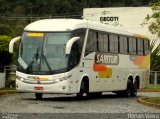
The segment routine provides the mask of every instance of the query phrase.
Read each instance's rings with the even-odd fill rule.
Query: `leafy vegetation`
[[[160,48],[160,44],[158,43],[160,43],[158,39],[156,38],[158,37],[153,37],[153,39],[151,39],[151,62],[150,69],[153,71],[160,71],[160,64],[159,66],[160,60],[160,53],[159,55]],[[156,49],[155,47],[156,45]]]
[[[0,88],[0,91],[7,90],[16,90],[16,87],[3,87],[5,88]]]
[[[151,52],[152,50],[151,57],[151,70],[154,71],[160,71],[160,64],[159,66],[160,60],[160,41],[158,39],[160,36],[160,2],[156,2],[151,5],[151,10],[152,8],[153,14],[151,15],[147,15],[143,24],[143,25],[148,24],[149,24],[149,27],[148,28],[150,32],[154,35],[153,39],[151,39]]]
[[[156,35],[159,36],[160,36],[160,2],[156,2],[157,3],[153,3],[151,6],[151,10],[152,8],[153,14],[151,15],[147,15],[146,20],[145,18],[145,23],[150,25],[149,26],[148,28],[151,33]]]
[[[0,72],[3,72],[4,68],[5,65],[9,65],[11,63],[13,56],[12,58],[13,55],[8,52],[8,49],[9,43],[11,39],[11,37],[3,35],[1,35],[0,38]]]
[[[149,97],[151,98],[147,98],[143,99],[144,101],[149,102],[153,104],[160,104],[160,97]]]

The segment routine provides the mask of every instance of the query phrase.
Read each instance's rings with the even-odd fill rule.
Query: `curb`
[[[16,90],[1,90],[0,93],[0,95],[11,94],[17,93]]]
[[[156,90],[144,89],[139,89],[138,92],[160,92],[160,90]]]
[[[143,100],[148,98],[150,97],[141,97],[137,99],[137,102],[145,105],[148,106],[156,108],[159,108],[160,110],[160,104],[151,103]]]

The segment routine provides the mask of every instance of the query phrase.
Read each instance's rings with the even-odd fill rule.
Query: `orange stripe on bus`
[[[93,64],[93,68],[95,72],[97,72],[106,71],[107,69],[108,68],[104,65],[100,64]]]

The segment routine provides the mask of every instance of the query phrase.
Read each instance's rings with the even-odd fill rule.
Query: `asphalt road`
[[[131,98],[126,98],[118,97],[115,95],[111,93],[106,93],[101,96],[102,97],[96,98],[89,98],[85,97],[83,100],[79,100],[74,96],[76,95],[62,95],[48,94],[44,95],[44,96],[43,100],[39,101],[35,100],[34,94],[26,93],[22,93],[5,95],[1,95],[0,98],[0,112],[2,115],[2,119],[5,119],[6,114],[16,114],[14,115],[10,115],[8,116],[13,116],[17,119],[18,116],[23,113],[23,118],[25,114],[31,114],[33,118],[34,117],[38,116],[43,119],[43,117],[48,118],[49,119],[53,114],[58,118],[63,115],[68,114],[66,115],[70,115],[70,118],[74,116],[79,114],[79,116],[75,116],[78,117],[83,116],[88,116],[93,119],[97,116],[100,118],[102,115],[102,117],[106,117],[106,113],[110,114],[111,112],[111,116],[112,118],[115,114],[116,115],[121,119],[120,117],[124,118],[124,116],[127,118],[133,116],[127,114],[138,113],[144,113],[142,114],[151,113],[156,113],[160,114],[160,109],[158,109],[151,107],[146,106],[136,102],[137,98],[141,96],[160,96],[160,93],[147,93],[139,92],[137,96],[137,97]],[[92,113],[92,116],[87,115]],[[160,115],[156,115],[159,117],[160,119]],[[139,115],[142,116],[146,116],[144,115]],[[119,113],[118,115],[116,114]]]

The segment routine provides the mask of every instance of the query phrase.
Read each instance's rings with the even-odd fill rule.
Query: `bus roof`
[[[129,36],[140,37],[144,36],[143,38],[147,38],[142,34],[134,33],[135,32],[130,32],[125,29],[121,28],[119,28],[112,26],[96,22],[87,20],[77,19],[45,19],[43,20],[39,20],[32,23],[28,25],[24,28],[25,31],[42,32],[55,32],[66,31],[70,31],[81,28],[87,28],[101,31],[113,33],[128,35]],[[137,34],[138,35],[135,35],[133,34]]]

